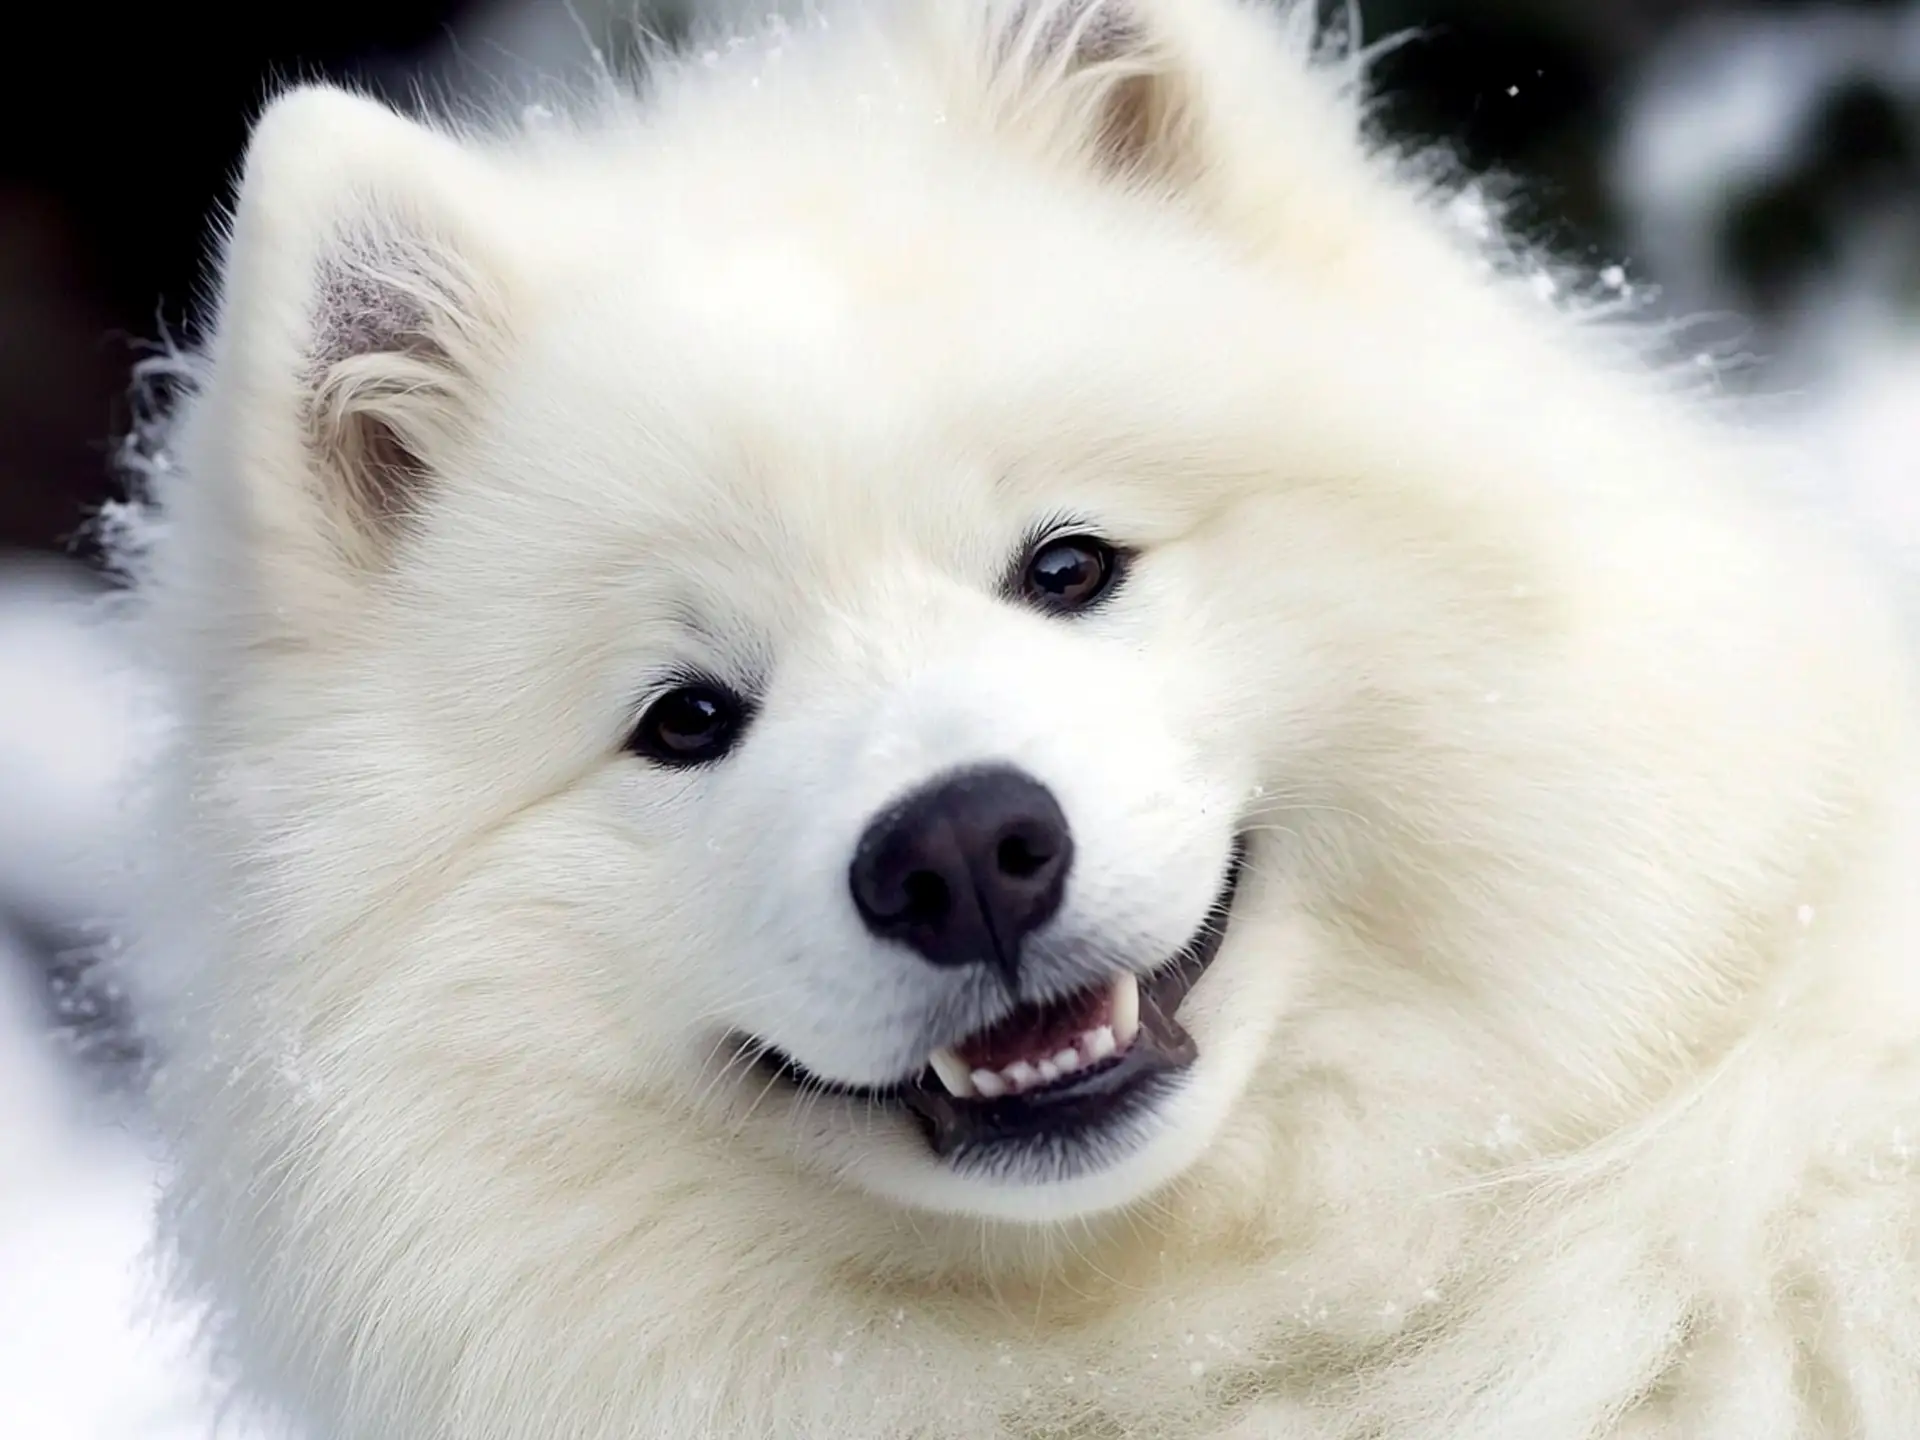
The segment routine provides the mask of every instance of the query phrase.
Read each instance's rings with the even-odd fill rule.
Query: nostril
[[[951,893],[947,883],[939,874],[929,870],[919,870],[909,874],[903,884],[906,900],[903,917],[922,923],[933,923],[944,917],[951,905]]]
[[[1053,857],[1052,847],[1032,836],[1017,833],[1001,839],[996,850],[996,866],[1003,875],[1015,879],[1030,879],[1042,870]]]

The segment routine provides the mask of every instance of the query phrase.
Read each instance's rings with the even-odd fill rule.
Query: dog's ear
[[[337,568],[378,567],[453,455],[508,327],[505,275],[477,217],[491,179],[485,159],[453,139],[355,95],[309,87],[282,96],[263,114],[250,142],[230,237],[212,359],[220,468],[238,490],[255,546],[277,551],[268,562],[304,555]]]
[[[1003,121],[1062,146],[1103,174],[1175,180],[1189,164],[1194,79],[1169,44],[1150,0],[1013,0],[1002,8],[991,40],[992,91]]]
[[[1307,0],[1003,0],[993,7],[986,92],[990,118],[1012,143],[1039,147],[1046,158],[1105,182],[1150,186],[1168,194],[1259,248],[1318,246],[1337,256],[1344,247],[1345,211],[1372,203],[1372,165],[1364,159],[1352,37],[1341,47],[1316,30],[1315,6]]]

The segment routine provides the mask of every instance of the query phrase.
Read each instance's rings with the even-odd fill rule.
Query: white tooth
[[[1136,1038],[1139,1028],[1139,993],[1137,978],[1131,972],[1123,974],[1115,981],[1111,996],[1111,1028],[1116,1051],[1125,1051]]]
[[[975,1098],[976,1088],[969,1068],[952,1048],[943,1047],[932,1053],[928,1062],[944,1086],[954,1097],[965,1099]]]
[[[1039,1082],[1039,1072],[1028,1062],[1020,1060],[1002,1070],[1003,1077],[1007,1080],[1011,1089],[1016,1093],[1032,1087]]]
[[[1050,1084],[1058,1079],[1060,1075],[1058,1068],[1051,1059],[1040,1061],[1036,1068],[1040,1080],[1044,1083]]]
[[[1112,1056],[1117,1048],[1115,1036],[1112,1027],[1103,1025],[1082,1038],[1081,1047],[1090,1062],[1096,1062]]]
[[[1060,1074],[1069,1074],[1081,1068],[1082,1062],[1080,1056],[1074,1048],[1070,1047],[1059,1052],[1053,1057],[1052,1062]]]
[[[971,1081],[976,1092],[982,1098],[999,1098],[1007,1093],[1007,1082],[997,1073],[983,1069],[977,1069],[972,1072]]]

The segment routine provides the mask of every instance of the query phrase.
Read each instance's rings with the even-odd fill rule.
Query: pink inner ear
[[[1142,46],[1144,33],[1130,5],[1123,0],[1084,0],[1080,3],[1063,3],[1049,22],[1049,32],[1057,27],[1061,32],[1056,39],[1050,34],[1048,49],[1070,45],[1072,61],[1077,65],[1090,65],[1113,61]]]
[[[416,505],[430,471],[425,442],[436,426],[433,413],[455,403],[464,378],[456,349],[462,329],[463,288],[459,269],[415,242],[371,239],[348,243],[322,263],[316,279],[308,360],[308,443],[330,507],[351,532],[378,552]]]
[[[311,359],[316,376],[345,358],[385,352],[414,353],[422,346],[434,348],[427,309],[418,295],[410,292],[379,271],[377,262],[328,261],[323,266],[315,288]]]
[[[1064,58],[1071,69],[1118,60],[1143,44],[1144,32],[1128,0],[1028,0],[1017,8],[1007,29],[1009,52],[1024,54],[1028,62],[1036,66]]]

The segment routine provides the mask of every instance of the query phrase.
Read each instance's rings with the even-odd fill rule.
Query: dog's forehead
[[[531,434],[559,428],[542,448],[554,455],[593,438],[631,453],[609,459],[637,483],[704,489],[718,471],[732,488],[778,489],[795,470],[807,470],[814,495],[837,484],[865,484],[886,472],[877,502],[909,501],[926,488],[902,468],[963,434],[974,450],[1045,405],[1055,431],[1087,426],[1096,411],[1125,415],[1136,392],[1165,388],[1157,343],[1145,338],[1140,313],[1169,307],[1143,298],[1123,260],[1089,254],[1069,269],[1031,235],[958,233],[900,211],[884,234],[867,230],[847,216],[775,211],[729,223],[676,223],[655,234],[616,238],[585,260],[558,296],[524,326],[504,395],[503,427]]]
[[[601,172],[536,182],[527,203],[554,216],[591,216],[554,240],[580,301],[573,318],[589,328],[617,328],[634,348],[671,350],[673,372],[746,397],[809,393],[809,404],[852,394],[884,405],[890,390],[936,385],[958,402],[1024,370],[1073,369],[1093,383],[1088,336],[1099,336],[1096,354],[1156,343],[1132,317],[1150,310],[1160,326],[1176,314],[1197,333],[1216,329],[1240,309],[1219,281],[1229,266],[1217,241],[1154,207],[929,148],[866,156],[853,141],[834,148],[816,139],[781,149],[774,167],[755,145],[713,156],[693,145],[670,164],[637,164],[609,188]]]
[[[553,241],[550,271],[520,332],[482,450],[513,518],[491,527],[514,567],[588,577],[628,613],[724,613],[776,629],[823,605],[859,603],[916,572],[977,586],[1005,575],[1024,536],[1049,523],[1082,518],[1140,541],[1173,530],[1205,497],[1182,464],[1204,454],[1222,396],[1248,382],[1220,359],[1248,320],[1256,285],[1179,226],[1114,229],[1104,208],[1023,180],[977,183],[932,164],[912,175],[848,164],[833,172],[786,173],[755,188],[722,173],[645,175]],[[565,565],[531,556],[547,535],[567,537]]]
[[[980,212],[926,177],[909,189],[887,172],[793,175],[776,184],[669,177],[635,194],[643,218],[629,262],[638,268],[643,298],[703,326],[747,330],[763,339],[826,346],[852,342],[860,331],[883,331],[891,319],[944,297],[958,298],[997,286],[1020,286],[1023,273],[980,254]]]

